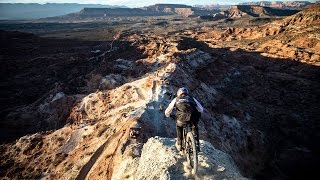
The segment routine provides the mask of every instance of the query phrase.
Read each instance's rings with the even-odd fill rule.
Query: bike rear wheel
[[[190,165],[192,172],[192,174],[196,175],[198,168],[198,156],[196,146],[195,139],[192,133],[190,131],[187,135],[186,146],[186,153],[188,164]]]

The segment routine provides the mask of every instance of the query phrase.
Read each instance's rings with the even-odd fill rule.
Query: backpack
[[[177,110],[177,121],[183,122],[187,122],[191,121],[192,115],[196,113],[194,112],[197,111],[196,106],[196,104],[193,98],[194,97],[188,96],[179,96],[181,97],[177,97],[175,105]]]

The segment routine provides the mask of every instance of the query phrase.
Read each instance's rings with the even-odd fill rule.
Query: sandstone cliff
[[[279,9],[275,9],[268,7],[259,6],[255,5],[239,5],[235,6],[231,6],[231,7],[226,13],[230,18],[234,18],[246,16],[258,17],[269,16],[290,16],[300,11],[296,10],[291,10]]]

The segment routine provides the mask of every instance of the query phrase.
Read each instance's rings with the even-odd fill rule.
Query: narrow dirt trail
[[[199,167],[197,175],[192,175],[190,167],[187,162],[186,157],[178,152],[174,146],[175,142],[175,138],[171,138],[151,137],[144,145],[138,166],[135,170],[134,179],[140,180],[145,179],[182,179],[195,180],[202,179],[206,180],[217,179],[227,179],[248,180],[241,175],[241,174],[233,160],[228,154],[215,148],[211,143],[204,141],[200,140],[200,145],[202,150],[198,156],[198,165]]]
[[[154,80],[153,83],[152,88],[152,92],[151,99],[149,103],[145,112],[146,117],[144,119],[151,123],[152,124],[155,130],[155,135],[163,137],[165,137],[167,136],[167,132],[165,130],[164,119],[164,115],[160,108],[163,97],[162,91],[161,90],[162,84],[158,81]]]

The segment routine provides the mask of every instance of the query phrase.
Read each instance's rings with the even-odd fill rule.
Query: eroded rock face
[[[214,47],[224,47],[214,45],[216,41],[224,41],[230,42],[230,46],[234,41],[237,45],[234,46],[240,46],[236,42],[239,40],[247,40],[248,42],[247,47],[242,48],[250,51],[254,50],[258,52],[263,52],[265,56],[276,58],[288,58],[303,62],[311,63],[317,66],[319,65],[319,52],[318,44],[319,20],[319,5],[314,5],[294,15],[285,18],[281,20],[266,24],[259,27],[256,26],[248,28],[243,28],[229,27],[222,31],[220,30],[213,29],[204,33],[199,34],[198,39],[209,42],[209,40]]]
[[[225,13],[227,14],[229,18],[239,18],[245,16],[261,17],[272,16],[290,16],[300,11],[296,10],[281,9],[275,9],[268,7],[256,5],[237,5],[235,6],[231,6],[230,9]]]
[[[311,4],[311,2],[305,1],[292,1],[294,2],[286,1],[283,2],[279,1],[270,2],[266,1],[262,1],[260,2],[253,2],[239,3],[242,5],[256,5],[268,7],[277,8],[294,9],[299,9],[304,8],[309,5]]]
[[[61,92],[57,92],[59,93],[49,95],[49,97],[45,99],[41,102],[36,104],[21,108],[16,109],[16,110],[9,113],[6,118],[2,120],[1,133],[1,139],[5,140],[17,138],[15,137],[20,136],[27,134],[39,131],[45,131],[53,129],[57,129],[63,127],[66,123],[66,119],[69,115],[74,104],[78,101],[80,97],[76,96],[68,96]]]

